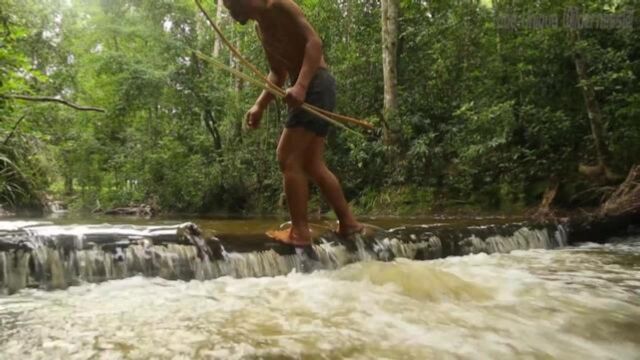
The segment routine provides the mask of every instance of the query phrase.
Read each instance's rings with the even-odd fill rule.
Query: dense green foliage
[[[26,205],[50,193],[65,197],[82,210],[150,201],[169,211],[196,212],[274,212],[282,190],[274,152],[287,108],[277,103],[271,106],[260,130],[244,131],[242,118],[260,91],[197,59],[193,50],[211,54],[216,38],[191,0],[0,0],[0,95],[19,94],[59,96],[74,102],[106,108],[107,113],[81,112],[62,106],[0,98],[0,203]],[[398,74],[400,111],[387,121],[390,135],[384,141],[380,131],[360,137],[335,129],[329,139],[329,162],[343,182],[347,194],[364,211],[392,212],[402,207],[412,211],[465,206],[507,209],[535,205],[551,182],[561,182],[559,204],[574,205],[599,199],[592,180],[578,173],[578,165],[596,161],[588,115],[573,57],[576,50],[586,58],[590,83],[594,88],[603,116],[609,168],[621,175],[640,160],[640,33],[637,24],[631,29],[581,29],[577,41],[566,27],[504,29],[495,20],[502,15],[558,14],[559,18],[573,1],[443,1],[401,0]],[[338,81],[338,112],[374,121],[379,129],[383,94],[379,0],[297,0],[323,39],[326,57]],[[227,16],[221,19],[223,29],[246,56],[266,70],[262,52],[252,26],[233,25]],[[638,1],[581,1],[586,13],[608,13],[640,10]],[[232,64],[228,51],[222,49],[219,59]],[[207,2],[211,14],[215,14],[214,1]]]

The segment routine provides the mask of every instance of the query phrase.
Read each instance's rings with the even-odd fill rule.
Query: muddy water
[[[477,255],[426,262],[400,260],[390,263],[370,262],[353,264],[339,270],[276,277],[183,282],[138,277],[76,287],[63,291],[24,290],[13,296],[0,298],[0,359],[119,358],[304,359],[423,359],[462,358],[485,359],[518,358],[549,359],[640,359],[640,239],[624,239],[617,243],[556,250],[515,251],[509,254]]]

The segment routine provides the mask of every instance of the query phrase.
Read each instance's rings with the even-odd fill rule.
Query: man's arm
[[[268,75],[268,80],[272,83],[279,87],[282,87],[286,81],[287,75],[286,71],[279,70],[275,70],[272,68]],[[270,102],[275,99],[275,96],[268,91],[264,90],[258,98],[255,104],[262,110],[266,109]]]
[[[281,12],[283,21],[290,21],[302,35],[306,41],[304,57],[301,69],[294,87],[300,87],[306,92],[311,81],[321,63],[323,55],[322,41],[313,28],[306,19],[300,8],[292,0],[280,0],[273,3],[274,8]]]
[[[255,103],[245,116],[247,124],[250,128],[257,128],[261,122],[262,114],[274,97],[270,92],[264,90],[258,98]],[[283,85],[286,79],[287,75],[286,71],[284,72],[281,70],[272,68],[268,76],[269,81],[280,87]]]

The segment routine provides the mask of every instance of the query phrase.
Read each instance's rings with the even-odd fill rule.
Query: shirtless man
[[[321,40],[300,9],[292,0],[224,0],[224,4],[234,19],[244,25],[250,20],[256,20],[260,36],[270,67],[268,79],[281,88],[289,77],[291,86],[287,89],[285,100],[289,108],[288,118],[277,149],[277,157],[284,180],[284,186],[292,222],[291,230],[281,240],[293,246],[307,246],[312,242],[308,225],[307,206],[309,195],[309,178],[317,184],[339,219],[338,233],[346,239],[365,230],[364,226],[356,220],[349,207],[337,178],[327,167],[324,160],[325,139],[329,130],[329,123],[304,111],[300,106],[304,101],[332,112],[335,106],[335,80],[328,71],[324,58]],[[264,90],[246,115],[247,125],[251,128],[258,128],[265,109],[275,96]]]

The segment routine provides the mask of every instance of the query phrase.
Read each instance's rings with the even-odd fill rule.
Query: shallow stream
[[[136,277],[71,287],[66,290],[48,291],[25,289],[13,295],[0,297],[0,359],[86,359],[151,358],[184,359],[199,358],[222,359],[457,359],[462,358],[485,359],[528,358],[535,359],[640,359],[640,238],[624,238],[605,245],[590,244],[553,250],[538,249],[491,255],[481,254],[430,261],[359,262],[333,271],[319,271],[309,274],[291,273],[285,276],[237,279],[228,277],[204,281],[170,281],[157,278]]]

